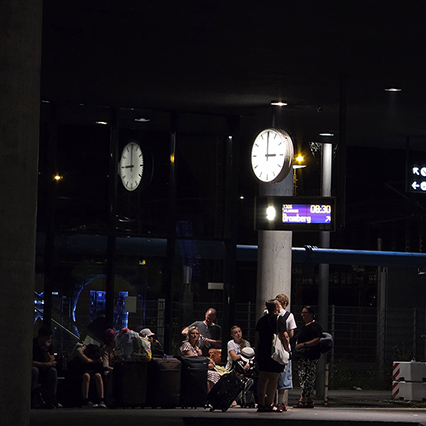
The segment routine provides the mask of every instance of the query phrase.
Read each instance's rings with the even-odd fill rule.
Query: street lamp
[[[298,169],[305,168],[306,166],[303,155],[299,154],[294,158],[293,165],[293,195],[296,196],[297,194],[297,174],[296,170]]]

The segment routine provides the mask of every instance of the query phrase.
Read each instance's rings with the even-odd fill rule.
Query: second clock
[[[134,142],[129,142],[123,149],[120,160],[119,165],[119,174],[124,187],[129,191],[133,191],[136,190],[141,182],[144,168],[144,159],[142,151],[138,143]]]

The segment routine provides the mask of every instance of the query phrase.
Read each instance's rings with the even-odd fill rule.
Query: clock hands
[[[268,130],[267,135],[267,144],[265,156],[267,161],[269,157],[273,157],[277,155],[276,153],[269,153],[269,136],[270,132]]]

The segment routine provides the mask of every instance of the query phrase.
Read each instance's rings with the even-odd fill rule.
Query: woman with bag
[[[272,358],[272,350],[274,335],[278,335],[279,338],[287,352],[289,351],[289,339],[286,330],[286,323],[282,316],[278,316],[280,309],[280,304],[276,299],[266,301],[266,308],[268,313],[262,316],[258,321],[256,325],[255,342],[255,349],[259,367],[259,374],[257,387],[258,397],[258,412],[282,412],[273,405],[278,379],[285,366]]]
[[[198,327],[194,326],[189,326],[188,333],[186,339],[183,343],[181,347],[179,348],[181,356],[202,356],[202,352],[200,348],[200,341],[201,335]],[[209,358],[207,358],[209,362],[207,374],[207,391],[209,392],[214,385],[218,382],[220,378],[220,374],[214,370],[215,365],[214,361]]]
[[[312,306],[305,306],[302,310],[301,314],[305,325],[296,337],[296,342],[295,350],[298,357],[298,372],[299,382],[301,389],[301,396],[294,408],[313,408],[314,404],[313,399],[315,387],[315,382],[319,358],[321,354],[319,345],[322,334],[322,328],[315,320],[315,314]]]

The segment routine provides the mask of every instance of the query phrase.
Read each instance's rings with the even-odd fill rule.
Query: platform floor
[[[95,425],[114,426],[138,426],[142,425],[163,426],[214,426],[223,425],[242,426],[277,425],[285,422],[285,426],[309,426],[315,424],[339,426],[348,426],[348,421],[354,426],[360,425],[371,426],[388,424],[397,425],[419,425],[426,426],[426,403],[411,404],[403,401],[395,403],[391,399],[391,391],[360,391],[351,390],[330,392],[327,406],[322,405],[322,401],[317,401],[314,409],[297,409],[291,408],[285,413],[257,413],[255,409],[232,408],[224,413],[217,411],[211,412],[205,408],[189,409],[156,409],[146,408],[124,409],[83,409],[79,408],[47,410],[31,410],[31,419],[30,426],[91,426]],[[297,401],[297,389],[291,391],[289,398],[290,405]]]

